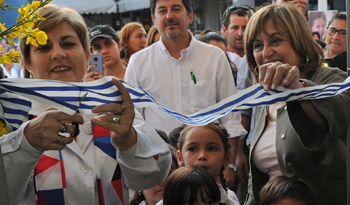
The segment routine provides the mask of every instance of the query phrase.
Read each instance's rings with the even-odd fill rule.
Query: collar
[[[190,35],[190,45],[186,48],[181,50],[180,55],[181,53],[181,56],[179,60],[183,58],[183,57],[187,59],[188,59],[194,48],[194,44],[196,43],[196,39],[194,38],[190,32],[188,32]],[[172,57],[164,44],[164,41],[163,43],[162,38],[160,38],[159,43],[160,45],[160,49],[165,53],[168,58],[172,58]]]

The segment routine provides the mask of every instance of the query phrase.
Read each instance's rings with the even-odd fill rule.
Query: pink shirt
[[[269,175],[270,179],[270,180],[278,176],[282,176],[282,174],[278,164],[276,149],[275,138],[276,140],[276,121],[272,121],[268,118],[268,123],[266,128],[255,146],[254,150],[253,151],[253,162],[257,168],[258,169],[263,172]]]

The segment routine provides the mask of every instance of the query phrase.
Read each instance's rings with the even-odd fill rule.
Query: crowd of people
[[[21,39],[17,48],[10,45],[3,39],[0,45],[0,54],[14,50],[21,51],[20,63],[2,64],[2,78],[14,78],[23,77],[71,82],[89,82],[108,76],[116,77],[112,81],[121,94],[122,103],[102,104],[92,109],[93,116],[82,115],[78,112],[72,116],[43,104],[34,101],[27,120],[16,130],[0,137],[0,145],[5,174],[8,204],[90,204],[173,205],[187,204],[260,205],[314,205],[347,204],[347,168],[346,161],[348,128],[350,124],[350,95],[346,91],[330,98],[283,102],[230,113],[215,121],[203,126],[185,125],[155,107],[135,108],[128,91],[118,79],[147,92],[159,103],[176,112],[189,115],[215,104],[257,83],[266,91],[275,90],[279,86],[292,90],[332,83],[343,82],[346,78],[346,12],[339,12],[333,17],[324,33],[312,33],[306,20],[308,0],[273,0],[271,4],[256,9],[246,5],[228,7],[223,14],[223,24],[219,32],[208,28],[199,34],[194,35],[189,28],[194,18],[191,0],[150,0],[151,13],[154,24],[147,33],[142,24],[135,22],[127,23],[118,33],[110,25],[97,25],[88,30],[82,16],[70,8],[61,8],[52,4],[45,5],[40,13],[46,20],[35,23],[35,27],[47,33],[49,43],[35,47],[26,43],[26,36]],[[91,54],[103,56],[103,72],[92,70],[96,65],[89,65]],[[325,46],[321,47],[320,36],[325,36]]]

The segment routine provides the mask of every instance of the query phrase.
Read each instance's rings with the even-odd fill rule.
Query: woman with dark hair
[[[312,35],[315,40],[319,40],[320,39],[320,35],[318,31],[314,31],[313,33],[312,31]]]
[[[337,67],[344,71],[347,71],[347,23],[346,16],[347,16],[346,12],[338,12],[330,21],[328,25],[326,35],[325,42],[327,45],[327,49],[325,52],[325,62],[331,67]]]
[[[318,205],[341,204],[346,204],[347,150],[347,132],[350,119],[350,99],[346,92],[327,98],[312,100],[281,102],[267,106],[256,107],[254,117],[255,126],[250,149],[250,172],[248,196],[245,205],[260,204],[259,191],[270,180],[278,176],[284,176],[303,181],[313,190]],[[248,22],[244,37],[245,49],[249,66],[256,80],[266,91],[275,89],[280,86],[290,89],[296,89],[325,84],[343,82],[347,77],[346,73],[336,68],[322,67],[323,53],[321,48],[311,35],[305,35],[309,30],[307,23],[296,7],[288,3],[283,3],[279,5],[269,5],[258,10]]]

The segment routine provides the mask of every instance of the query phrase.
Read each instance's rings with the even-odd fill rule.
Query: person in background
[[[232,73],[234,78],[235,84],[237,87],[237,68],[234,62],[231,61],[226,52],[227,43],[224,37],[218,32],[208,29],[207,29],[203,31],[202,30],[200,41],[217,47],[221,49],[226,55],[230,65]]]
[[[346,12],[339,12],[334,16],[333,16],[328,25],[326,35],[325,43],[327,44],[327,48],[324,54],[325,56],[325,62],[331,67],[337,67],[344,71],[347,71],[347,23],[346,16],[347,16]]]
[[[305,182],[313,191],[318,205],[341,204],[346,204],[346,189],[347,165],[346,161],[347,149],[347,133],[350,120],[350,109],[343,109],[349,107],[350,97],[347,93],[343,93],[327,98],[311,100],[280,102],[267,106],[256,107],[254,118],[255,125],[250,150],[249,162],[250,166],[249,191],[245,204],[251,205],[260,203],[259,191],[270,180],[278,176],[284,176]],[[317,85],[342,82],[347,78],[346,73],[336,68],[322,67],[323,57],[322,49],[313,38],[311,34],[304,35],[310,31],[304,18],[296,7],[289,3],[265,6],[257,11],[250,20],[247,26],[244,38],[246,53],[250,70],[254,73],[255,80],[265,90],[273,90],[280,86],[293,90],[305,87],[311,88]]]
[[[123,63],[125,67],[127,67],[129,62],[130,57],[135,53],[145,48],[146,38],[147,35],[145,30],[141,24],[137,22],[132,22],[125,25],[124,25],[122,29],[120,30],[119,37],[123,47],[125,50],[125,56],[126,57],[122,58],[122,63]]]
[[[243,41],[243,36],[246,26],[251,15],[250,12],[250,8],[245,6],[231,6],[226,9],[223,15],[223,26],[222,24],[223,35],[226,36],[228,45],[226,49],[228,52],[237,54],[238,56],[242,57],[244,56]],[[233,62],[235,62],[234,58],[230,57]]]
[[[149,46],[158,41],[159,41],[160,37],[160,34],[155,26],[154,25],[149,29],[146,40],[145,48]]]
[[[85,76],[85,82],[94,80],[99,79],[105,76],[115,76],[123,81],[126,70],[126,66],[122,62],[120,58],[120,54],[122,47],[118,37],[114,29],[107,25],[97,25],[91,29],[89,33],[90,45],[93,54],[101,54],[103,59],[103,75],[100,72],[88,70]],[[94,65],[90,65],[88,69],[94,68]]]
[[[320,35],[318,31],[314,31],[313,30],[312,35],[315,40],[320,40],[320,38],[321,40]]]
[[[298,179],[294,179],[283,176],[279,176],[271,180],[264,186],[260,192],[260,199],[261,197],[260,205],[316,205],[315,197],[312,191],[308,185]]]
[[[326,16],[324,12],[310,12],[309,15],[309,21],[308,19],[309,26],[312,32],[313,32],[317,31],[319,34],[320,35],[320,39],[324,39],[325,35],[326,28],[327,24],[327,21]]]
[[[112,81],[121,94],[122,104],[114,103],[104,104],[94,107],[91,111],[96,116],[76,114],[72,116],[38,102],[33,102],[29,114],[36,115],[33,119],[23,123],[18,129],[0,138],[0,142],[5,166],[6,178],[9,196],[9,204],[82,204],[87,205],[104,204],[123,204],[128,198],[123,194],[129,187],[136,190],[147,189],[163,182],[167,176],[171,165],[171,155],[167,146],[152,127],[145,123],[139,113],[135,110],[128,91],[119,80],[113,77]],[[27,37],[22,37],[20,44],[24,63],[34,79],[46,79],[67,82],[82,83],[90,58],[90,50],[88,33],[83,17],[75,11],[69,8],[61,8],[52,4],[43,6],[40,13],[45,20],[37,22],[32,29],[38,28],[46,33],[48,38],[47,44],[35,46],[26,43]],[[76,122],[79,126],[76,132],[76,125],[69,122]]]

